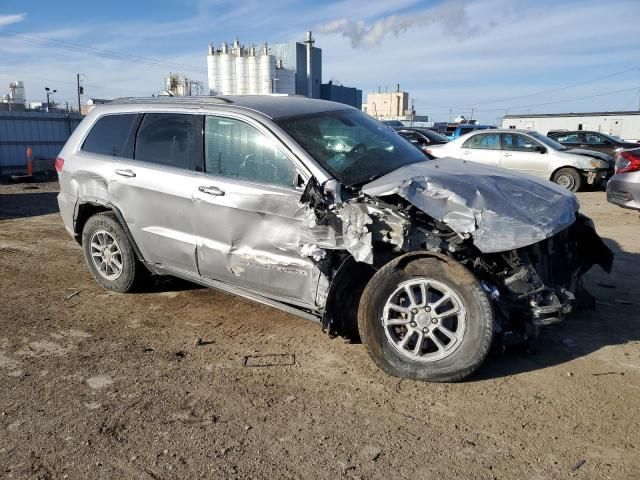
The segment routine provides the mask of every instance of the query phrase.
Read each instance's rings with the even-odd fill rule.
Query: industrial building
[[[615,136],[628,141],[640,141],[640,111],[615,111],[610,112],[569,113],[547,114],[505,115],[502,120],[502,128],[534,130],[546,135],[550,130],[588,130],[600,132]]]
[[[165,79],[165,91],[173,96],[199,96],[205,94],[204,88],[202,82],[194,80],[176,73],[170,73]]]
[[[307,32],[305,43],[295,42],[270,46],[266,43],[259,47],[253,46],[245,47],[236,39],[230,47],[225,41],[218,50],[210,44],[207,60],[209,91],[213,95],[269,94],[273,93],[296,94],[320,98],[322,71],[322,50],[313,46],[314,41],[311,32]]]
[[[2,95],[2,100],[0,103],[0,111],[26,111],[26,98],[24,84],[22,81],[14,81],[9,83],[9,90],[7,94]]]
[[[340,102],[360,108],[362,100],[362,90],[332,84],[322,85],[322,50],[314,45],[315,41],[311,32],[307,32],[305,42],[292,42],[272,45],[265,43],[260,46],[243,46],[237,38],[230,46],[225,41],[217,49],[213,44],[209,45],[207,60],[208,78],[208,87],[210,95],[234,95],[295,94]]]
[[[362,105],[362,110],[372,116],[380,120],[390,120],[409,121],[413,120],[413,116],[414,112],[409,108],[409,93],[401,90],[398,83],[396,91],[392,92],[367,93],[367,103]]]

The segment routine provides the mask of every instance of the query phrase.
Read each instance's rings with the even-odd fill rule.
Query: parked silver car
[[[607,184],[607,198],[610,203],[613,203],[625,208],[640,210],[640,147],[634,149],[626,150],[618,153],[615,158],[615,175],[611,178]]]
[[[596,262],[609,271],[613,258],[587,218],[581,215],[574,195],[552,184],[483,165],[451,159],[424,162],[424,155],[387,127],[358,110],[335,103],[298,97],[234,96],[198,98],[125,99],[95,108],[74,132],[56,162],[60,183],[59,206],[66,228],[82,246],[88,267],[99,285],[120,292],[131,291],[149,274],[171,275],[247,297],[318,322],[331,334],[358,331],[376,364],[392,375],[423,380],[453,381],[465,378],[482,363],[494,338],[534,335],[541,326],[561,320],[573,307],[575,295],[581,292],[581,276]]]
[[[571,191],[578,191],[586,184],[597,184],[612,175],[613,165],[611,157],[600,152],[567,148],[554,140],[532,131],[505,129],[491,129],[468,134],[446,144],[430,147],[427,152],[438,158],[448,156],[519,171],[555,182]]]

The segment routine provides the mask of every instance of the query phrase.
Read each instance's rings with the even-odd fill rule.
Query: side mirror
[[[536,151],[540,153],[541,154],[543,154],[547,152],[547,148],[544,148],[546,147],[540,145],[536,145],[534,148],[534,151]]]
[[[294,184],[295,188],[303,188],[305,185],[305,181],[302,175],[298,172],[297,171],[294,177]]]

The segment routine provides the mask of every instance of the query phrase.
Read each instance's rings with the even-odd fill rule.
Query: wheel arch
[[[130,231],[122,213],[117,207],[110,203],[93,200],[78,200],[74,221],[74,230],[76,241],[82,245],[82,232],[88,219],[97,214],[109,212],[113,213],[116,219],[123,229],[126,235],[128,240],[131,245],[138,260],[144,263],[144,259],[142,254]]]
[[[576,171],[580,176],[584,176],[584,170],[574,165],[565,164],[554,169],[549,177],[549,180],[552,181],[554,177],[557,173],[558,172],[563,169],[571,169]]]
[[[342,259],[338,265],[327,295],[322,323],[329,334],[337,334],[349,336],[357,335],[357,314],[362,293],[376,271],[387,265],[392,265],[403,269],[411,261],[423,258],[433,258],[448,264],[453,269],[464,268],[462,265],[445,255],[440,253],[421,250],[397,255],[390,257],[378,257],[373,265],[356,261],[352,255],[348,255]]]

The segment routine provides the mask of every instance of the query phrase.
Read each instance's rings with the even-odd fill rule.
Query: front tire
[[[364,291],[359,305],[358,324],[360,335],[375,363],[388,374],[409,379],[439,382],[455,382],[466,378],[480,366],[490,349],[494,327],[494,314],[487,296],[476,278],[470,271],[453,260],[434,257],[423,257],[412,260],[402,257],[384,266],[372,277]]]
[[[112,213],[107,212],[94,215],[88,219],[84,226],[82,234],[82,244],[86,262],[95,280],[104,288],[122,293],[131,291],[141,284],[148,273],[146,269],[137,259],[134,251],[123,228]]]
[[[573,168],[562,168],[554,174],[552,180],[553,182],[567,189],[572,192],[578,192],[582,187],[583,181],[582,177],[578,171]]]

